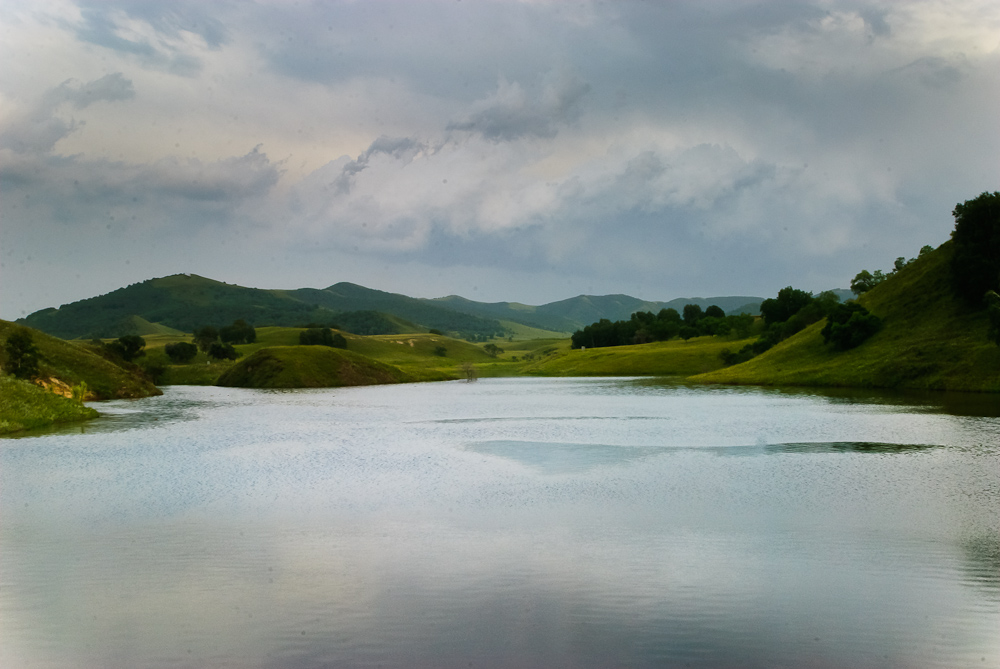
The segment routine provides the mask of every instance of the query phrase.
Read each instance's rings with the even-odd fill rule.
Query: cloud
[[[227,42],[228,36],[222,23],[205,12],[201,5],[187,2],[151,3],[138,0],[122,0],[102,2],[80,2],[80,20],[75,26],[76,35],[80,40],[133,57],[145,66],[188,77],[195,76],[202,70],[202,60],[197,53],[204,49],[218,49]]]
[[[82,85],[70,80],[48,91],[37,105],[11,121],[0,134],[0,147],[7,148],[19,153],[31,152],[44,153],[51,151],[57,142],[74,131],[79,126],[75,120],[66,120],[56,115],[64,104],[69,104],[73,109],[81,110],[101,101],[111,102],[129,100],[135,96],[132,82],[117,72]]]
[[[501,78],[495,93],[473,104],[463,116],[447,125],[447,130],[476,132],[490,141],[511,141],[528,136],[550,138],[556,135],[558,125],[573,120],[578,116],[580,99],[590,90],[590,86],[577,77],[567,75],[547,84],[536,99],[530,98],[527,92],[516,82],[511,83]]]

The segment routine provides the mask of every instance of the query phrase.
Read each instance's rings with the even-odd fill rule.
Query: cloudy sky
[[[859,269],[890,268],[893,260],[948,239],[954,204],[1000,187],[1000,4],[993,0],[750,2],[744,1],[584,2],[495,0],[294,2],[288,1],[0,0],[0,318],[11,319],[157,276],[188,272],[243,285],[271,288],[324,287],[342,280],[425,298],[455,293],[478,300],[539,304],[580,294],[626,293],[648,299],[735,294],[770,296],[786,284],[813,291],[846,286]]]

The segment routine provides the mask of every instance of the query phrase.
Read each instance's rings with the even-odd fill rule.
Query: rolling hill
[[[509,302],[483,303],[456,296],[428,299],[381,291],[342,281],[323,289],[305,288],[290,290],[248,288],[189,274],[178,274],[133,284],[106,294],[53,308],[40,310],[17,322],[65,339],[118,337],[127,334],[149,335],[188,332],[205,325],[222,326],[241,318],[256,326],[300,326],[308,323],[333,324],[355,334],[393,334],[437,330],[463,339],[483,340],[499,336],[564,336],[601,319],[617,320],[628,319],[634,311],[658,311],[664,308],[683,309],[684,304],[717,305],[724,310],[755,309],[763,299],[749,296],[702,298],[680,298],[667,302],[646,301],[626,295],[581,296],[537,306]]]

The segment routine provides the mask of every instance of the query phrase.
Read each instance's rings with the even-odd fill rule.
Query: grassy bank
[[[53,387],[69,388],[84,382],[88,387],[87,400],[98,400],[146,397],[161,394],[160,390],[140,373],[126,369],[107,360],[88,348],[86,344],[78,342],[68,342],[35,330],[29,330],[34,344],[38,350],[40,379]],[[0,321],[0,343],[15,329],[22,327],[6,321]]]
[[[91,419],[97,417],[98,412],[75,400],[64,398],[28,382],[4,375],[0,375],[0,435],[57,424]]]
[[[527,360],[520,371],[524,374],[548,376],[640,376],[644,375],[663,376],[689,376],[720,368],[722,364],[720,354],[725,349],[736,350],[753,340],[733,340],[715,337],[699,337],[684,341],[680,339],[639,345],[597,348],[582,350],[571,350],[569,340],[565,340],[557,345],[543,348],[536,353],[537,359]]]
[[[893,388],[1000,392],[1000,348],[986,339],[987,323],[984,311],[970,309],[955,299],[951,290],[949,266],[952,251],[950,242],[918,260],[862,296],[859,302],[883,320],[883,329],[862,345],[849,351],[837,352],[823,342],[820,332],[824,323],[817,323],[746,363],[694,377],[695,381],[714,383],[767,385],[834,386],[869,388]]]
[[[219,377],[217,385],[229,387],[258,388],[316,388],[367,385],[408,382],[416,379],[397,368],[353,352],[322,346],[266,347],[239,361]]]

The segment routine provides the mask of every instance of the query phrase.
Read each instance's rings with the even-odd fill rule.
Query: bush
[[[125,335],[106,345],[107,348],[126,362],[130,362],[134,359],[145,355],[143,349],[146,343],[144,339],[137,335]]]
[[[216,342],[212,343],[207,352],[210,357],[217,360],[236,360],[240,355],[231,344],[225,343]]]
[[[305,330],[299,334],[299,341],[300,345],[320,345],[334,347],[333,333],[330,328],[324,328],[318,327]],[[346,349],[346,342],[344,347]]]
[[[838,305],[831,313],[821,333],[826,343],[832,343],[834,349],[842,351],[856,347],[880,330],[882,320],[854,301],[846,304]]]
[[[178,342],[165,345],[165,353],[174,364],[182,364],[187,363],[194,359],[198,352],[198,348],[195,344],[184,342]]]

